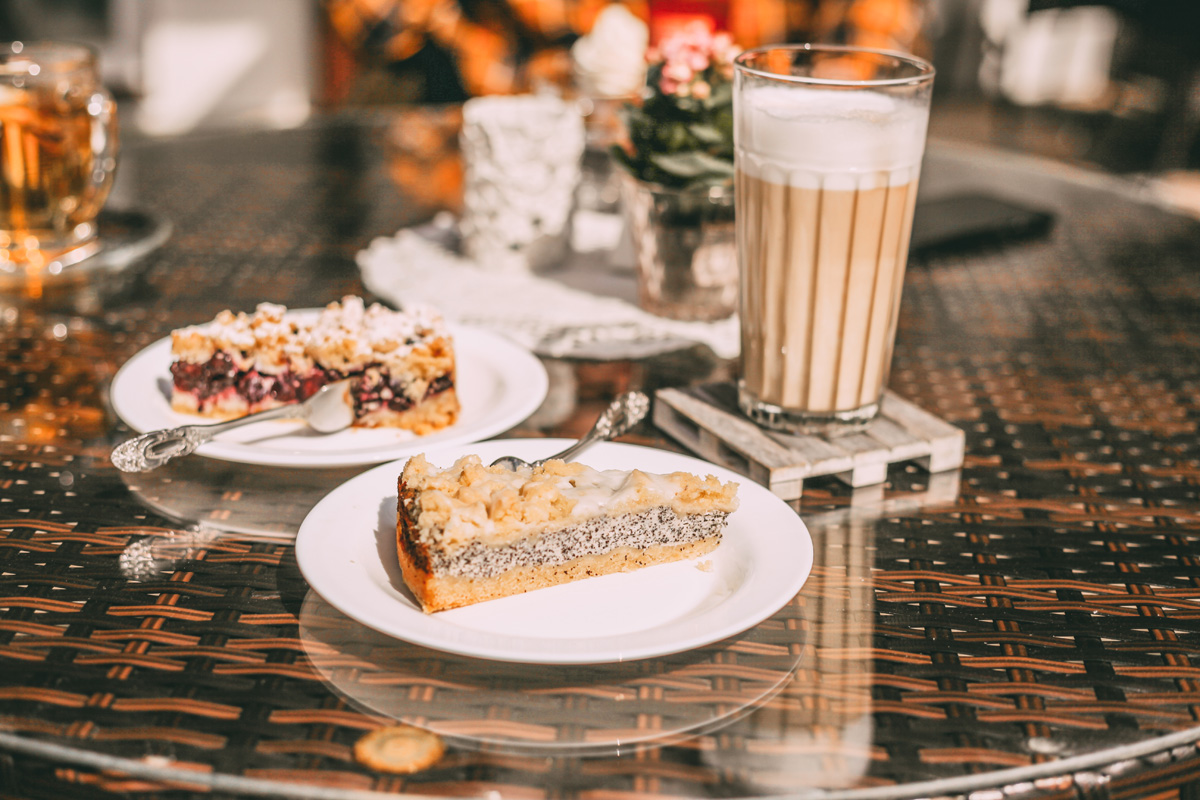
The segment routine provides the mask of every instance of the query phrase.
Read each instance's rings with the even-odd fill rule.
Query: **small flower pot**
[[[640,306],[648,312],[666,318],[689,321],[712,321],[728,318],[737,309],[738,275],[735,240],[733,185],[687,189],[675,189],[638,180],[620,169],[623,202],[633,240],[637,266]]]

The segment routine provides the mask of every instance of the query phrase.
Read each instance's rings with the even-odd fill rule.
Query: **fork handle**
[[[186,425],[170,429],[151,431],[128,440],[114,448],[109,459],[122,472],[139,472],[153,470],[173,458],[190,454],[217,435],[233,428],[270,419],[292,417],[302,413],[298,405],[285,405],[252,414],[237,419],[202,425]]]
[[[622,435],[631,429],[645,417],[650,407],[650,400],[646,394],[636,391],[631,391],[623,394],[611,403],[584,436],[564,450],[547,458],[536,461],[533,465],[540,465],[551,459],[561,459],[565,461],[596,442],[608,440]]]

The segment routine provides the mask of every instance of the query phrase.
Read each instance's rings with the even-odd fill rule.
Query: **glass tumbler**
[[[934,71],[928,63],[902,54],[836,46],[799,45],[753,48],[736,58],[734,81],[736,235],[740,281],[741,360],[737,400],[742,411],[763,427],[795,433],[836,433],[861,429],[877,414],[891,362],[920,167],[924,149]]]
[[[98,248],[96,219],[110,191],[115,171],[118,142],[115,102],[100,83],[94,51],[83,45],[60,42],[11,42],[0,44],[0,273],[27,274],[58,270],[92,255]]]

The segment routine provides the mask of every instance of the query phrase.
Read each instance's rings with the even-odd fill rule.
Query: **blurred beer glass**
[[[798,45],[756,48],[736,58],[734,98],[736,222],[740,276],[741,373],[739,380],[739,407],[762,426],[794,433],[836,433],[861,429],[877,414],[891,360],[919,173],[924,148],[934,71],[928,63],[901,54],[836,46]]]
[[[96,218],[110,190],[114,174],[118,142],[114,101],[99,82],[95,53],[84,45],[61,42],[10,42],[0,44],[0,274],[36,276],[44,272],[55,273],[94,254],[98,249]]]

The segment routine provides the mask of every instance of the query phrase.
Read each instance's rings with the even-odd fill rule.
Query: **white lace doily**
[[[612,360],[643,357],[703,343],[721,358],[734,358],[740,349],[737,316],[717,322],[679,322],[650,315],[635,305],[636,279],[631,271],[618,271],[596,259],[581,258],[548,275],[488,271],[414,230],[404,229],[392,237],[376,239],[356,257],[365,286],[380,297],[400,307],[417,302],[438,308],[448,320],[494,330],[542,355]]]

